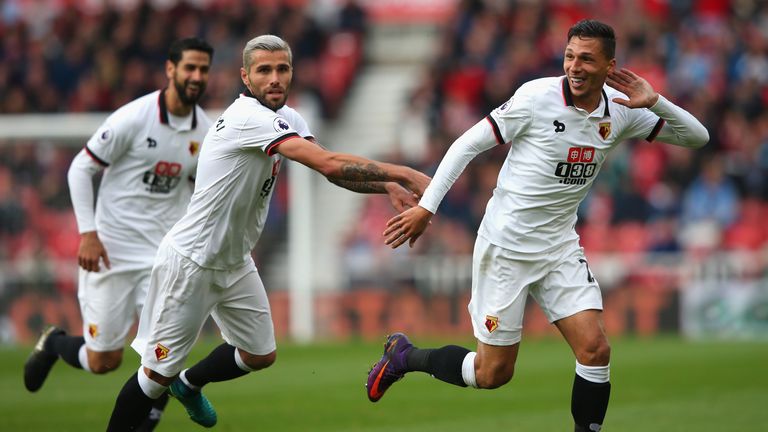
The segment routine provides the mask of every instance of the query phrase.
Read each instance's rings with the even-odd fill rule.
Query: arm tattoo
[[[386,190],[384,186],[385,182],[377,181],[353,181],[333,178],[329,178],[330,182],[340,187],[359,193],[386,193]]]
[[[357,182],[374,181],[387,181],[388,177],[383,169],[374,163],[369,163],[366,165],[356,162],[345,162],[340,169],[342,174],[340,179]]]

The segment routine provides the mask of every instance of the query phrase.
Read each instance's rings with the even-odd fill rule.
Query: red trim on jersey
[[[97,163],[102,166],[107,167],[111,165],[97,156],[89,149],[87,145],[84,148],[85,152]]]
[[[661,118],[660,117],[650,134],[646,137],[646,141],[650,142],[654,141],[665,123],[665,120]]]
[[[291,133],[281,136],[276,139],[266,146],[265,153],[270,156],[274,155],[277,147],[284,142],[290,139],[299,137],[298,133],[292,132]]]
[[[500,129],[499,128],[495,121],[491,116],[492,115],[488,115],[487,114],[486,119],[490,124],[492,128],[495,137],[498,145],[501,145],[506,144],[505,143],[501,135]]]

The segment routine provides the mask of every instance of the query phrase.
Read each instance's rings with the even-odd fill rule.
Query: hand
[[[424,191],[431,181],[431,177],[428,176],[416,170],[405,167],[408,171],[407,179],[405,185],[408,189],[414,193],[419,198],[423,195]]]
[[[618,71],[615,70],[609,73],[605,82],[611,87],[627,95],[630,99],[614,98],[613,102],[623,105],[630,108],[651,108],[658,100],[659,96],[647,81],[630,70],[622,68]]]
[[[409,191],[397,183],[393,182],[389,182],[384,185],[391,203],[391,204],[395,210],[401,213],[408,209],[418,205],[419,196]]]
[[[419,206],[415,206],[390,219],[387,223],[387,227],[383,234],[385,237],[385,244],[390,246],[395,249],[409,240],[409,247],[413,247],[416,241],[426,229],[433,214],[424,208]]]
[[[81,239],[78,254],[78,263],[84,270],[96,272],[100,271],[99,261],[102,259],[106,268],[110,269],[111,265],[105,248],[100,240],[96,231],[89,232],[81,233]]]

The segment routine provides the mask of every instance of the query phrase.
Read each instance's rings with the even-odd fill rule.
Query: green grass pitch
[[[279,344],[277,363],[271,368],[234,381],[209,385],[205,390],[220,415],[216,430],[365,432],[486,431],[572,431],[569,403],[574,364],[568,348],[562,340],[523,340],[515,378],[507,385],[494,391],[463,389],[445,384],[416,372],[393,386],[378,404],[368,402],[363,387],[369,366],[381,355],[381,344],[356,343],[303,345]],[[627,338],[613,340],[612,376],[613,390],[604,430],[624,432],[658,430],[669,432],[768,431],[768,342],[688,342],[672,336],[644,340]],[[0,429],[4,431],[104,431],[115,397],[126,378],[138,368],[138,359],[130,350],[120,370],[104,376],[89,375],[58,362],[41,391],[31,395],[23,388],[21,370],[29,348],[0,348]],[[179,402],[171,400],[158,431],[185,431],[204,430],[188,420]],[[210,340],[199,343],[190,360],[197,360],[218,342]],[[445,343],[432,341],[422,346]],[[466,347],[474,343],[464,339]]]

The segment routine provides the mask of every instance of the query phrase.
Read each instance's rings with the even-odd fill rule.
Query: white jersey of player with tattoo
[[[239,268],[250,259],[250,253],[263,230],[282,159],[276,149],[279,144],[294,137],[312,138],[305,120],[292,108],[285,106],[275,112],[259,103],[257,99],[243,94],[230,105],[218,119],[205,137],[198,167],[195,189],[187,212],[168,234],[171,243],[178,252],[203,267],[222,270]]]
[[[87,182],[70,182],[71,186],[82,190],[72,196],[80,233],[96,230],[109,255],[112,265],[125,269],[151,267],[158,245],[170,228],[184,213],[192,191],[190,180],[194,179],[200,148],[211,121],[197,105],[187,117],[176,117],[166,110],[163,90],[159,90],[139,98],[123,106],[110,115],[74,160],[72,173],[81,172],[88,178]],[[101,182],[94,216],[90,176],[105,167]]]

